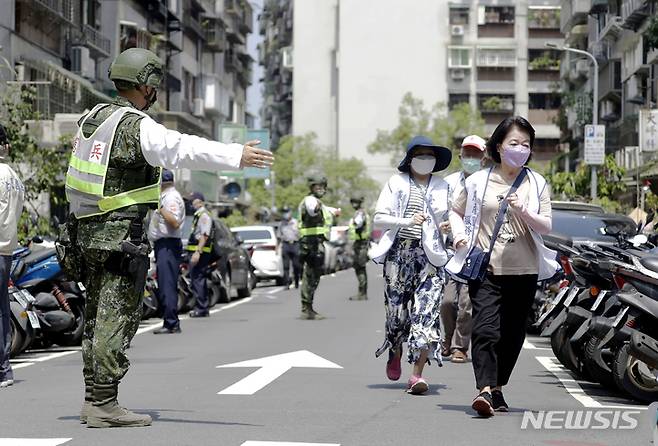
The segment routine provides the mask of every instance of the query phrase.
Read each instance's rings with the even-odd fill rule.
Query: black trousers
[[[209,303],[207,285],[207,274],[208,276],[207,268],[210,263],[211,257],[211,253],[202,253],[198,262],[190,271],[191,287],[196,299],[195,311],[202,313],[208,313]]]
[[[164,327],[170,329],[178,328],[180,323],[178,317],[177,311],[178,297],[178,281],[182,250],[182,244],[180,239],[174,238],[163,238],[155,241],[154,245],[157,270],[157,276],[159,296],[159,300],[163,310]]]
[[[469,294],[471,299],[473,314],[472,345],[472,359],[477,388],[501,386],[507,385],[524,343],[527,316],[533,302],[537,287],[537,275],[503,275],[499,276],[488,274],[483,282],[469,282]]]
[[[291,284],[290,275],[290,265],[292,263],[294,283],[297,287],[299,283],[301,273],[300,254],[299,243],[297,242],[292,243],[288,242],[282,242],[282,253],[284,280],[287,285]]]

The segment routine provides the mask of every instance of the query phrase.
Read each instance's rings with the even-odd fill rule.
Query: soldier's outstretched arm
[[[142,152],[146,161],[152,165],[170,169],[183,168],[194,170],[238,169],[246,167],[266,168],[272,165],[273,159],[271,152],[251,146],[258,145],[260,141],[250,141],[245,144],[226,144],[197,136],[185,134],[168,129],[150,118],[146,117],[140,121],[140,140]]]

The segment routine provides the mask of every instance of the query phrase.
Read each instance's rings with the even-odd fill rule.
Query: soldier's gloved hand
[[[253,140],[247,142],[244,146],[240,166],[240,168],[248,167],[265,168],[272,166],[274,159],[271,152],[254,147],[252,147],[261,143],[257,140]]]

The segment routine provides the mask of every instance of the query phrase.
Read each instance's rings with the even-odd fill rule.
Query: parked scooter
[[[31,309],[34,298],[27,290],[21,290],[15,287],[11,283],[8,289],[11,315],[10,319],[12,336],[10,351],[10,356],[15,357],[29,347],[35,338],[35,330],[39,328],[39,324],[38,319]]]

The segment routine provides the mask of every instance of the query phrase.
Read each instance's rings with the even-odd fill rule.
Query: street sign
[[[587,165],[600,165],[604,164],[605,152],[605,125],[586,125],[585,129],[584,160]]]
[[[658,151],[658,109],[652,110],[640,110],[639,115],[639,142],[642,152],[653,152]]]
[[[257,368],[259,369],[242,380],[217,393],[220,395],[252,395],[266,386],[294,367],[315,368],[327,368],[342,369],[342,367],[308,351],[298,351],[230,364],[217,366],[216,368],[231,368],[235,367],[248,368]]]
[[[270,132],[266,129],[248,129],[245,142],[253,140],[258,140],[262,143],[257,147],[267,150],[271,150],[270,145]],[[263,169],[250,167],[244,169],[244,178],[255,178],[264,179],[270,177],[270,168]]]

